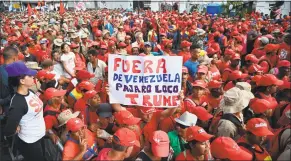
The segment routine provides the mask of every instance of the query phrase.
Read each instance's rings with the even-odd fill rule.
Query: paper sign
[[[178,56],[127,56],[121,55],[109,54],[109,62],[108,71],[110,71],[108,77],[109,85],[109,89],[110,103],[117,103],[127,105],[134,105],[148,107],[163,107],[167,108],[172,107],[176,107],[180,104],[178,97],[179,93],[181,89],[181,84],[182,76],[181,78],[182,64],[182,57]]]

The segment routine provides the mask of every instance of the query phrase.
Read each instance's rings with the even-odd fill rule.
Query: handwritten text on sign
[[[110,87],[110,103],[118,103],[126,105],[134,105],[152,107],[176,107],[179,103],[178,94],[181,89],[181,85],[182,57],[178,56],[127,56],[109,54],[109,76],[108,76]]]

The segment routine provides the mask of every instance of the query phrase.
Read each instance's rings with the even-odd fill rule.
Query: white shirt
[[[27,143],[33,143],[37,141],[42,138],[45,134],[46,130],[45,122],[43,116],[43,103],[39,98],[37,95],[30,91],[29,91],[28,95],[24,96],[24,101],[22,96],[18,97],[20,96],[16,93],[11,100],[11,104],[17,105],[17,103],[20,104],[25,104],[26,108],[28,108],[28,110],[26,114],[22,116],[22,117],[19,123],[20,129],[18,135],[20,139]],[[19,101],[16,103],[12,103],[14,101]]]
[[[75,71],[75,54],[72,52],[67,53],[69,54],[62,54],[61,58],[60,59],[63,64],[66,64],[68,69],[70,73],[74,73]],[[69,74],[64,70],[64,76],[67,78],[71,78],[71,75]]]
[[[55,73],[55,77],[57,81],[58,80],[62,74],[63,75],[64,75],[64,71],[63,67],[61,63],[58,62],[52,66],[54,66],[54,68],[52,72],[54,75]]]
[[[99,79],[103,80],[104,78],[103,76],[105,72],[105,67],[107,66],[105,62],[101,60],[98,59],[97,65],[95,71],[93,71],[93,68],[91,62],[88,63],[87,68],[88,72],[92,73],[96,76],[90,79],[90,80],[93,84],[97,84],[97,83]]]

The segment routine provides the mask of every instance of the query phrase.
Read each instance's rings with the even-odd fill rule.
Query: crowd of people
[[[130,12],[120,9],[112,10],[102,9],[76,12],[70,11],[60,14],[56,12],[45,13],[39,12],[32,15],[25,13],[1,13],[0,90],[0,106],[1,122],[6,121],[2,136],[19,138],[16,147],[25,160],[47,160],[45,153],[47,146],[43,139],[49,139],[55,144],[61,144],[62,160],[95,160],[99,161],[116,160],[143,160],[148,161],[165,160],[170,161],[191,160],[289,160],[291,152],[290,108],[290,69],[291,37],[290,16],[284,15],[281,19],[272,20],[267,16],[254,12],[243,17],[227,17],[195,12],[189,13],[178,13],[174,11],[154,12],[150,11]],[[108,76],[108,57],[111,53],[127,56],[181,56],[183,60],[181,87],[179,94],[180,104],[174,108],[159,108],[114,104],[110,104]]]

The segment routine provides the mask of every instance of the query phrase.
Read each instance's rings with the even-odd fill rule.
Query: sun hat
[[[58,119],[57,117],[59,123],[59,127],[63,126],[64,125],[68,122],[69,119],[78,117],[78,116],[80,113],[80,111],[75,111],[77,112],[72,113],[70,109],[68,109],[63,111],[58,115]]]
[[[237,82],[235,87],[240,88],[238,89],[244,90],[250,92],[251,92],[251,85],[247,82]]]
[[[189,111],[185,111],[179,118],[175,118],[175,120],[176,122],[185,126],[190,126],[188,127],[192,126],[195,126],[197,122],[197,118],[198,119],[196,115],[188,112]]]
[[[12,77],[24,75],[34,76],[38,73],[37,72],[36,70],[29,69],[23,62],[19,61],[12,63],[6,66],[6,68],[5,68],[7,72],[9,77]]]
[[[63,44],[63,40],[61,39],[54,39],[53,43],[54,41],[54,45],[59,46],[59,47]]]
[[[245,90],[241,90],[241,89],[237,87],[233,87],[224,93],[222,100],[220,102],[219,106],[223,111],[225,113],[235,113],[240,112],[245,108],[247,107],[251,99],[255,97],[254,96],[251,92]]]

